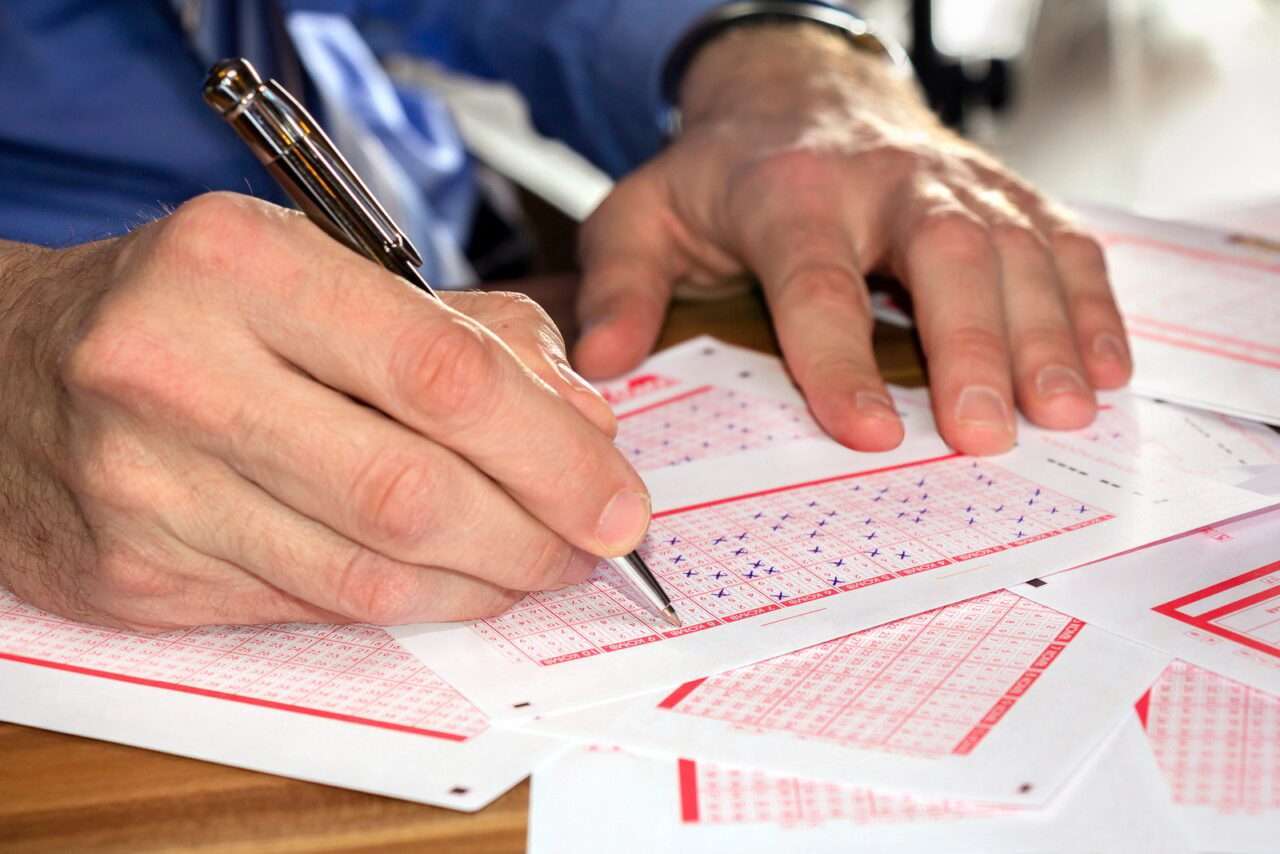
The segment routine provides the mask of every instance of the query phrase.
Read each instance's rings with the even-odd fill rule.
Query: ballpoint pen
[[[335,239],[410,282],[432,297],[437,296],[418,270],[423,258],[308,112],[275,80],[263,81],[251,63],[241,57],[219,61],[210,71],[203,88],[204,100],[228,122],[261,163],[311,221]],[[638,591],[647,604],[674,626],[682,625],[664,590],[636,551],[604,559]]]

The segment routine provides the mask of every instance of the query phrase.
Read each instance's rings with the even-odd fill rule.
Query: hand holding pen
[[[279,83],[262,81],[250,63],[240,58],[222,61],[211,70],[205,88],[205,100],[227,120],[273,176],[310,219],[338,241],[410,282],[430,296],[436,296],[416,268],[422,263],[418,252],[311,116]],[[621,556],[607,555],[607,560],[644,600],[672,626],[681,624],[664,591],[638,553],[632,551]],[[612,526],[611,515],[634,516],[648,513],[647,498],[639,491],[615,495],[600,521],[601,531]],[[598,536],[595,548],[608,550],[607,533]]]
[[[568,370],[558,332],[538,306],[517,295],[468,293],[433,299],[332,239],[300,215],[240,194],[205,194],[122,237],[60,250],[25,248],[11,269],[28,277],[0,313],[0,336],[6,360],[31,369],[4,373],[0,464],[20,496],[2,515],[0,538],[7,543],[0,581],[33,606],[82,621],[153,631],[212,623],[343,622],[396,623],[463,619],[500,613],[526,593],[583,581],[598,563],[597,554],[625,555],[641,540],[649,518],[645,485],[613,446],[614,419],[606,403]]]

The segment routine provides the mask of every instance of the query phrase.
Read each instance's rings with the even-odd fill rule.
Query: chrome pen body
[[[636,551],[624,555],[604,559],[639,592],[649,606],[660,614],[666,622],[679,628],[682,624],[665,592],[646,564]]]
[[[219,61],[210,71],[203,88],[204,100],[230,124],[267,170],[312,222],[338,241],[403,278],[431,296],[437,296],[419,271],[423,258],[305,108],[281,85],[273,80],[264,81],[248,60],[236,58]],[[637,552],[606,559],[668,623],[681,625],[667,596]]]
[[[263,81],[249,61],[237,58],[219,61],[210,71],[203,89],[204,100],[225,119],[297,205],[316,225],[350,248],[387,268],[434,297],[434,293],[417,268],[423,263],[421,255],[307,111],[276,80]]]

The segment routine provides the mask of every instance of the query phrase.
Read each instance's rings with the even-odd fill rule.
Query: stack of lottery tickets
[[[1280,844],[1280,434],[1258,422],[1280,423],[1280,256],[1224,232],[1158,224],[1098,210],[1087,215],[1107,246],[1138,366],[1133,390],[1102,395],[1098,420],[1082,431],[1055,433],[1021,423],[1017,448],[997,458],[966,458],[940,441],[924,389],[892,389],[907,437],[897,450],[873,456],[844,449],[823,435],[779,361],[702,337],[663,352],[601,390],[619,416],[618,448],[646,478],[656,512],[640,552],[670,597],[683,626],[668,626],[603,562],[585,583],[527,597],[502,615],[468,624],[395,627],[297,625],[213,627],[147,636],[62,621],[0,591],[0,718],[463,810],[477,810],[532,773],[529,849],[534,852],[974,851],[1275,852]],[[169,725],[177,717],[202,721],[197,731]]]

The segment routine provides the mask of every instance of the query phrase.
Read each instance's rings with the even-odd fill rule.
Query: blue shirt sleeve
[[[699,18],[725,0],[432,0],[337,0],[337,6],[351,14],[376,52],[383,55],[398,52],[427,56],[464,73],[505,80],[518,87],[529,102],[532,118],[541,132],[561,139],[616,177],[653,155],[661,145],[666,106],[661,95],[661,72],[673,47]],[[327,7],[323,0],[302,1],[294,6]]]

